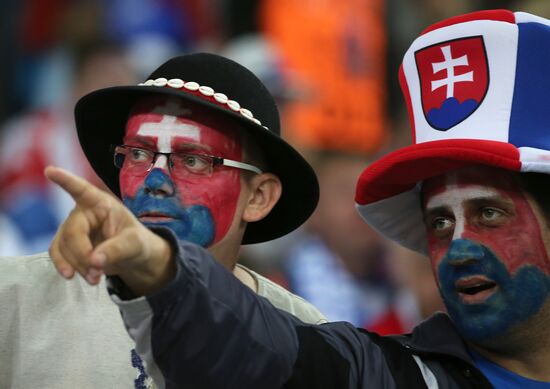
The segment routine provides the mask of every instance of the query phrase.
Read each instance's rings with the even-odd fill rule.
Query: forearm
[[[191,387],[195,386],[207,388],[248,388],[279,388],[290,377],[297,354],[298,344],[295,327],[302,325],[297,319],[272,307],[268,301],[256,295],[241,283],[230,273],[211,258],[205,250],[195,245],[184,243],[178,246],[174,244],[177,273],[175,279],[161,291],[140,299],[129,301],[114,300],[119,304],[123,317],[131,335],[137,343],[137,350],[146,361],[150,373],[158,384],[166,383],[166,387]]]

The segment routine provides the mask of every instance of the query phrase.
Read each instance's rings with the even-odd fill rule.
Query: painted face
[[[234,218],[240,192],[240,170],[222,166],[215,166],[210,176],[191,174],[177,178],[170,172],[168,158],[163,155],[158,155],[151,171],[142,176],[137,176],[129,172],[123,164],[119,176],[122,199],[126,206],[147,226],[165,226],[174,231],[179,239],[190,241],[206,247],[218,242],[225,236]],[[189,119],[189,110],[180,106],[178,100],[152,98],[137,104],[129,118],[123,144],[163,153],[186,152],[218,156],[240,161],[242,157],[241,145],[236,130],[216,125],[214,128]]]
[[[513,174],[503,169],[480,167],[468,168],[427,180],[423,186],[424,214],[428,238],[428,251],[439,288],[450,315],[465,336],[473,340],[480,340],[503,334],[513,326],[529,318],[538,312],[550,294],[550,263],[543,238],[549,234],[538,207],[531,205]]]

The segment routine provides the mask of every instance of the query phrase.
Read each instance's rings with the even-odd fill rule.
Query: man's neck
[[[250,273],[241,267],[237,266],[239,249],[240,249],[240,239],[239,241],[228,239],[222,243],[209,248],[209,251],[216,260],[233,273],[236,278],[255,292],[257,292],[257,283]]]

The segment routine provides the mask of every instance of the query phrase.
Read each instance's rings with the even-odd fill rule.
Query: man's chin
[[[491,339],[500,337],[508,332],[510,328],[518,319],[514,317],[513,310],[502,298],[500,291],[496,291],[486,298],[480,299],[479,303],[465,302],[459,297],[451,299],[444,299],[447,310],[453,321],[465,338],[477,342],[482,342],[491,341]]]
[[[214,235],[212,229],[203,230],[194,228],[183,221],[178,219],[162,219],[164,220],[152,221],[153,220],[141,221],[147,228],[168,228],[175,234],[178,240],[191,242],[201,246],[206,247],[212,243]]]

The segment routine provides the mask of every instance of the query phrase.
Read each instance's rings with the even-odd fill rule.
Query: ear
[[[242,217],[245,222],[256,222],[266,217],[273,208],[281,196],[282,190],[282,185],[278,177],[271,173],[263,173],[255,175],[250,179],[249,179],[247,184],[250,190],[249,194]]]

